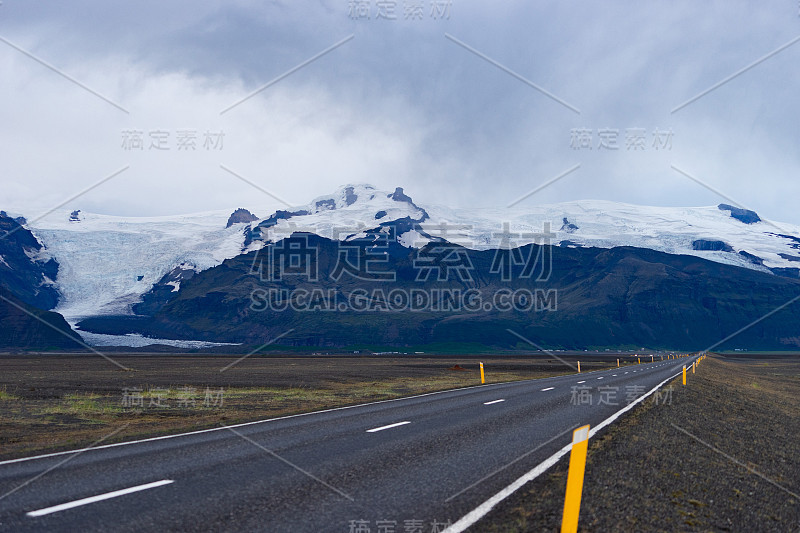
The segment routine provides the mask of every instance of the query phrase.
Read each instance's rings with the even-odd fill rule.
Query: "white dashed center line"
[[[547,391],[555,389],[553,388],[555,387],[551,387],[547,388],[541,389],[541,391]]]
[[[482,403],[485,405],[490,405],[506,401],[503,399],[500,399],[496,400]]]
[[[26,513],[28,517],[38,517],[77,507],[137,492],[173,483],[173,480],[163,480],[155,482],[115,491],[99,495],[77,500],[54,506],[33,511]]]
[[[576,382],[579,384],[585,383],[585,380],[581,381]]]
[[[367,430],[367,432],[373,433],[392,428],[408,424],[410,424],[410,421],[402,421],[404,422],[400,422],[380,427]]]

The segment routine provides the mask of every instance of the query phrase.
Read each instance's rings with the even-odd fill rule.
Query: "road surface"
[[[694,361],[693,357],[550,378],[473,387],[168,437],[10,461],[0,462],[0,531],[225,531],[402,533],[424,531],[460,530],[482,514],[522,476],[542,470],[570,445],[572,429],[587,423],[594,427],[611,420],[637,398],[668,400],[667,389],[651,392]]]

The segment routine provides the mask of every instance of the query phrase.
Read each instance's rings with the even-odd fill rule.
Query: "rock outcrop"
[[[761,221],[761,220],[757,213],[754,211],[736,207],[728,204],[719,204],[718,209],[725,211],[729,211],[731,217],[740,221],[746,224],[753,224]]]
[[[232,213],[227,221],[226,228],[228,228],[235,224],[244,223],[249,223],[260,219],[245,208],[239,208]]]

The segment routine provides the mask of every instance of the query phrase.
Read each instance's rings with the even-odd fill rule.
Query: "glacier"
[[[81,212],[79,221],[70,221],[69,211],[57,211],[42,219],[29,223],[29,228],[43,244],[46,250],[60,265],[56,286],[62,296],[56,309],[72,324],[85,317],[100,315],[131,314],[130,308],[166,274],[178,265],[189,265],[197,271],[205,270],[241,253],[244,240],[243,228],[235,226],[224,228],[230,211],[205,212],[188,215],[156,217],[119,217]]]

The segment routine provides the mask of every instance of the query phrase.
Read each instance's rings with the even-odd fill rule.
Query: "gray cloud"
[[[302,203],[345,182],[369,182],[388,188],[400,185],[421,202],[500,207],[580,162],[582,168],[525,201],[530,204],[592,198],[655,205],[710,205],[724,200],[670,169],[676,164],[768,218],[800,223],[800,216],[786,199],[798,193],[797,68],[800,44],[787,49],[674,114],[672,109],[800,34],[797,6],[787,2],[682,2],[618,3],[452,1],[450,20],[432,20],[427,7],[422,20],[403,20],[403,0],[397,2],[398,21],[375,20],[358,20],[348,18],[349,0],[318,2],[140,2],[120,5],[104,2],[27,2],[8,0],[0,7],[0,33],[132,111],[129,117],[3,44],[0,51],[3,84],[0,176],[8,203],[45,208],[127,163],[132,169],[77,201],[71,207],[120,214],[162,214],[243,206],[261,212],[274,208],[274,202],[218,169],[221,162],[292,202]],[[122,130],[222,130],[226,133],[223,151],[136,153],[120,149]],[[218,111],[352,33],[354,39],[222,116]],[[446,32],[581,110],[578,115],[444,37]],[[625,129],[644,128],[647,134],[646,150],[625,150]],[[600,128],[619,129],[619,151],[597,150]],[[571,129],[592,129],[593,150],[571,148]],[[654,150],[651,137],[655,127],[674,131],[671,150]]]

